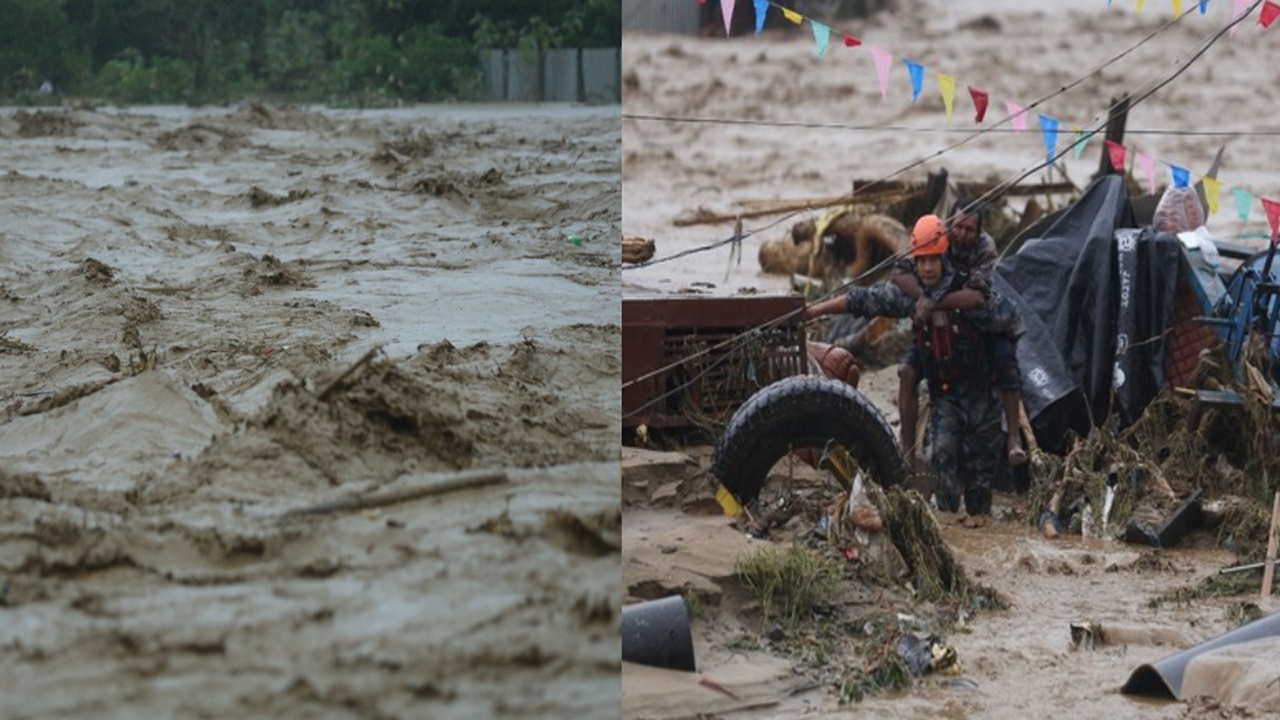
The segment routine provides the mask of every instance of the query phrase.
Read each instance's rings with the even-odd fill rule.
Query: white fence
[[[482,54],[486,98],[497,101],[538,102],[575,102],[593,104],[617,104],[621,102],[621,65],[620,48],[576,48],[572,49],[522,50],[488,50]]]

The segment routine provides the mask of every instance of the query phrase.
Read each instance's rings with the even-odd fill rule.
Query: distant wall
[[[693,35],[698,33],[701,25],[702,6],[687,0],[622,0],[622,32],[676,33]]]
[[[482,53],[486,99],[496,101],[533,102],[573,102],[595,104],[616,104],[621,102],[621,65],[620,48],[576,48],[572,49],[551,49],[535,52],[516,50],[489,50]]]

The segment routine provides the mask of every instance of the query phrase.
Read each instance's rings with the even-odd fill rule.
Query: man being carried
[[[935,306],[922,318],[916,316],[919,303],[891,281],[875,287],[853,287],[847,294],[811,305],[805,311],[805,320],[845,312],[859,316],[913,317],[916,342],[907,360],[929,383],[931,402],[929,463],[938,478],[937,496],[943,510],[958,511],[962,493],[967,513],[972,516],[990,514],[990,485],[996,474],[1001,443],[1000,408],[995,396],[988,341],[997,334],[1014,332],[1019,321],[1011,301],[994,294],[972,309],[936,309],[957,286],[958,278],[944,258],[949,242],[944,223],[936,216],[926,215],[917,222],[911,240],[915,278],[922,292]],[[909,409],[900,390],[903,450],[910,451],[914,444],[916,419],[913,404]]]
[[[891,280],[902,291],[916,302],[915,319],[920,322],[934,310],[972,309],[980,307],[990,298],[993,276],[999,257],[994,239],[982,229],[980,207],[976,201],[962,198],[953,204],[946,259],[956,274],[956,289],[936,300],[923,292],[915,274],[913,260],[905,258],[896,265]],[[1016,357],[1016,336],[1011,332],[994,335],[988,343],[992,363],[995,367],[1006,427],[1006,450],[1009,463],[1017,466],[1027,461],[1027,454],[1023,447],[1020,429],[1021,407],[1021,378]],[[909,411],[914,419],[918,405],[917,387],[920,379],[919,368],[904,361],[900,368],[900,398],[904,404],[901,411],[905,417]]]

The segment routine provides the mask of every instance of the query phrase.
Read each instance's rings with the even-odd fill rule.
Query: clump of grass
[[[829,603],[837,591],[842,569],[834,560],[826,559],[799,544],[785,547],[769,546],[752,555],[741,559],[736,563],[735,571],[742,585],[754,595],[760,606],[763,624],[767,625],[776,617],[788,627],[792,627],[803,614],[815,607]]]
[[[708,617],[706,608],[697,590],[689,589],[683,593],[683,597],[688,615],[691,620],[699,622],[706,621]]]

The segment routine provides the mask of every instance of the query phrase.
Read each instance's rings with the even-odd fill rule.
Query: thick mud
[[[230,109],[69,109],[0,111],[0,208],[0,369],[0,687],[5,717],[478,717],[616,717],[619,696],[617,439],[619,428],[619,130],[616,110],[570,107],[427,107],[365,113],[254,104]],[[435,494],[429,489],[457,474],[490,471],[499,481]]]

